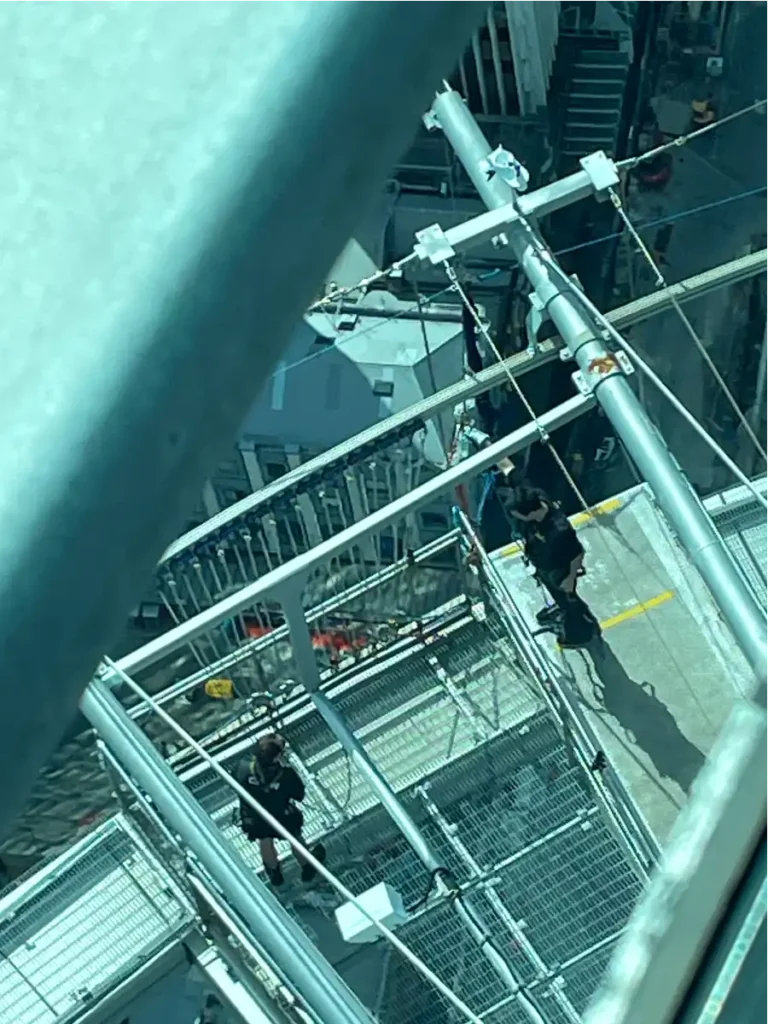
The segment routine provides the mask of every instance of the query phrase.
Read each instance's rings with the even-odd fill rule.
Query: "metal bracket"
[[[580,159],[580,165],[589,177],[596,194],[597,199],[601,201],[607,199],[610,191],[619,185],[619,175],[616,165],[603,151],[599,150]]]
[[[545,306],[537,294],[538,293],[532,291],[528,297],[531,308],[527,314],[525,320],[525,329],[528,342],[527,349],[528,354],[532,355],[536,352],[538,331],[545,321],[549,319]]]
[[[620,352],[607,353],[605,357],[592,360],[587,373],[579,370],[571,375],[578,392],[585,396],[590,396],[601,381],[607,377],[621,374],[628,376],[634,373],[634,367],[625,353]]]
[[[434,224],[426,228],[416,232],[417,243],[414,250],[418,258],[423,262],[428,261],[434,265],[441,264],[453,258],[456,254],[455,250],[449,241],[442,227],[438,224]]]
[[[431,108],[422,117],[422,121],[426,129],[430,131],[440,128],[440,122]]]

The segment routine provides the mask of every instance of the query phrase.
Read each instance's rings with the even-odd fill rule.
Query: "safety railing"
[[[454,515],[465,537],[465,548],[471,556],[482,582],[483,591],[504,624],[518,657],[543,696],[566,744],[582,767],[607,818],[642,880],[647,880],[660,852],[658,844],[639,809],[613,767],[602,752],[600,742],[566,684],[559,679],[533,638],[530,627],[493,562],[484,550],[470,522],[461,510],[455,508]]]
[[[155,591],[171,623],[184,622],[267,573],[405,495],[463,454],[461,436],[470,421],[455,423],[454,408],[502,380],[498,373],[488,371],[458,383],[386,420],[298,467],[179,538],[167,549],[155,573]],[[441,502],[407,518],[396,533],[391,527],[368,539],[359,559],[376,569],[397,561],[409,549],[414,550],[441,536],[448,526],[448,503]],[[224,657],[247,636],[270,627],[269,615],[263,614],[260,620],[234,621],[193,644],[192,653],[199,666]],[[524,352],[508,360],[518,374],[553,360],[558,351],[552,342],[544,342],[536,353]]]
[[[428,607],[457,596],[457,570],[460,566],[456,531],[446,530],[442,535],[415,549],[407,545],[408,522],[405,518],[387,529],[397,544],[397,556],[386,564],[365,558],[367,552],[382,539],[380,534],[364,544],[341,551],[313,570],[302,593],[306,619],[311,631],[318,662],[323,672],[335,672],[380,652],[398,638],[403,628],[422,616]],[[207,643],[218,648],[222,634],[227,636],[229,650],[184,675],[187,661],[175,666],[180,678],[165,674],[165,687],[159,699],[164,705],[186,696],[194,702],[198,690],[206,681],[226,676],[233,684],[232,696],[247,699],[255,694],[283,694],[296,688],[296,671],[292,658],[288,629],[280,602],[267,600],[252,604],[204,635],[197,648]],[[135,715],[144,716],[147,709],[137,708]]]
[[[485,916],[494,947],[521,980],[524,992],[545,1024],[576,1023],[640,892],[641,881],[593,797],[583,766],[575,762],[540,694],[535,694],[492,606],[455,624],[444,622],[424,634],[425,647],[384,663],[373,689],[364,680],[330,691],[336,708],[368,749],[459,888],[466,903]],[[480,1020],[531,1021],[472,941],[446,895],[431,891],[430,874],[376,800],[369,797],[348,765],[335,776],[348,793],[344,815],[330,822],[307,806],[307,842],[322,838],[331,868],[343,884],[357,895],[384,880],[401,894],[410,914],[397,933],[418,958],[445,981]],[[362,949],[340,945],[332,911],[341,901],[324,890],[302,893],[292,864],[285,864],[285,907],[326,954],[381,1024],[439,1024],[449,1008],[411,964],[384,945]],[[245,840],[231,816],[236,795],[204,765],[186,775],[187,784],[254,872],[260,870],[257,850]],[[343,767],[333,736],[315,716],[299,713],[281,723],[292,757],[298,747],[307,763],[332,785],[331,763]],[[131,799],[153,844],[158,833],[164,838],[163,859],[169,861],[173,836],[135,786]],[[218,761],[230,771],[240,755],[232,748]],[[315,804],[317,793],[310,790],[306,804]],[[429,691],[442,693],[437,703]]]
[[[768,560],[768,547],[765,509],[745,486],[738,486],[704,499],[704,505],[740,568],[744,577],[757,600],[766,608],[766,564]],[[752,482],[759,493],[766,495],[766,476]]]
[[[170,890],[166,879],[143,853],[125,819],[114,817],[45,868],[0,899],[0,1020],[23,1024],[61,1024],[72,1021],[132,973],[141,964],[189,931],[193,916],[191,907]]]

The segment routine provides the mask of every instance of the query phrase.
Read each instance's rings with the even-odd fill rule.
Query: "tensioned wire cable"
[[[446,261],[444,265],[447,275],[453,286],[472,315],[477,327],[498,360],[504,368],[513,388],[538,430],[541,442],[547,447],[560,471],[579,502],[585,514],[599,526],[598,534],[609,557],[615,564],[638,605],[643,603],[633,581],[602,531],[606,528],[592,510],[547,433],[540,425],[535,411],[522,390],[521,386],[507,366],[490,333],[471,304],[459,281],[454,269]],[[684,679],[692,699],[707,722],[712,724],[693,687],[688,681],[681,666],[663,637],[652,617],[648,616],[649,624],[659,640],[660,645],[668,654],[671,662],[675,665],[681,678]],[[522,217],[520,222],[526,226],[531,236],[536,237]],[[577,291],[576,287],[571,281],[571,286]],[[563,271],[563,279],[567,277]]]
[[[383,320],[372,325],[345,338],[341,338],[318,350],[292,362],[282,365],[269,376],[272,379],[310,361],[317,359],[336,349],[386,328],[388,324],[402,318],[409,310],[401,310]],[[651,221],[641,226],[640,231],[646,231],[724,206],[736,201],[749,198],[765,193],[767,186],[761,186]],[[624,231],[619,231],[557,250],[553,255],[560,256],[567,255],[605,242],[620,238]],[[430,296],[422,296],[422,304],[426,306],[437,301],[454,290],[449,287],[441,290]],[[309,312],[321,312],[326,316],[333,327],[332,309],[310,307]],[[370,283],[370,279],[364,279],[356,285],[346,290],[346,294],[367,286],[366,281]],[[375,279],[387,276],[397,264],[387,270]],[[488,273],[487,277],[494,276],[499,269]]]
[[[646,162],[667,151],[684,146],[692,140],[708,132],[715,130],[723,125],[765,106],[768,100],[760,100],[750,105],[700,128],[672,140],[635,157],[628,158],[617,163],[618,169],[629,170],[644,162]]]
[[[706,133],[714,130],[750,112],[757,110],[766,105],[767,100],[759,100],[751,105],[659,146],[640,155],[626,159],[617,163],[617,168],[629,170],[669,150],[682,147],[692,140]],[[357,291],[364,290],[372,284],[398,273],[415,258],[414,252],[408,254],[388,267],[362,279],[354,285],[336,288],[309,306],[308,312],[321,311],[327,306]],[[455,197],[453,193],[452,178],[450,184],[452,202],[455,210]]]
[[[687,333],[694,343],[700,355],[712,373],[718,385],[736,414],[742,426],[762,458],[766,462],[766,452],[738,404],[725,381],[674,294],[670,292],[670,304],[682,323]],[[654,274],[656,286],[660,288],[667,288],[668,284],[657,263],[649,251],[629,217],[619,196],[614,189],[609,189],[609,195],[616,210],[630,235]]]

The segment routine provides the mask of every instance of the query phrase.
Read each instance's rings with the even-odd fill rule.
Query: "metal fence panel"
[[[124,830],[117,824],[71,862],[58,866],[51,879],[17,907],[11,903],[0,923],[0,948],[2,955],[0,978],[0,1019],[18,1024],[43,1024],[74,1014],[145,961],[185,927],[189,920],[189,911],[176,900],[154,866],[143,857]]]

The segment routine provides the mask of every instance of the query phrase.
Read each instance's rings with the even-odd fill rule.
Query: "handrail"
[[[539,439],[541,429],[551,433],[595,406],[593,396],[577,395],[539,417],[538,423],[529,423],[401,496],[385,506],[289,561],[266,573],[262,577],[118,660],[117,667],[129,676],[151,665],[159,658],[184,646],[244,609],[271,595],[278,595],[288,587],[302,588],[310,572],[323,567],[331,556],[365,540],[427,504],[436,497],[488,470],[502,458],[527,447]]]
[[[644,820],[641,812],[615,772],[605,778],[593,769],[592,758],[602,748],[598,738],[585,718],[579,714],[565,686],[557,678],[536,644],[525,620],[465,514],[456,508],[455,514],[468,539],[470,547],[477,556],[486,579],[497,600],[499,611],[519,655],[529,667],[554,718],[569,733],[577,757],[595,795],[605,811],[609,821],[642,882],[647,882],[652,867],[660,855],[660,847]]]
[[[158,565],[163,565],[246,515],[258,513],[258,509],[297,488],[309,478],[349,459],[351,454],[366,446],[379,444],[388,435],[406,431],[408,427],[469,400],[484,392],[505,382],[509,371],[518,376],[558,359],[561,346],[559,336],[539,343],[536,352],[523,351],[441,390],[398,412],[291,470],[282,477],[230,506],[202,524],[183,534],[166,549]],[[684,304],[716,288],[733,284],[765,271],[768,250],[760,250],[632,301],[605,314],[607,320],[617,329],[622,329],[650,318],[672,305],[673,299]]]

